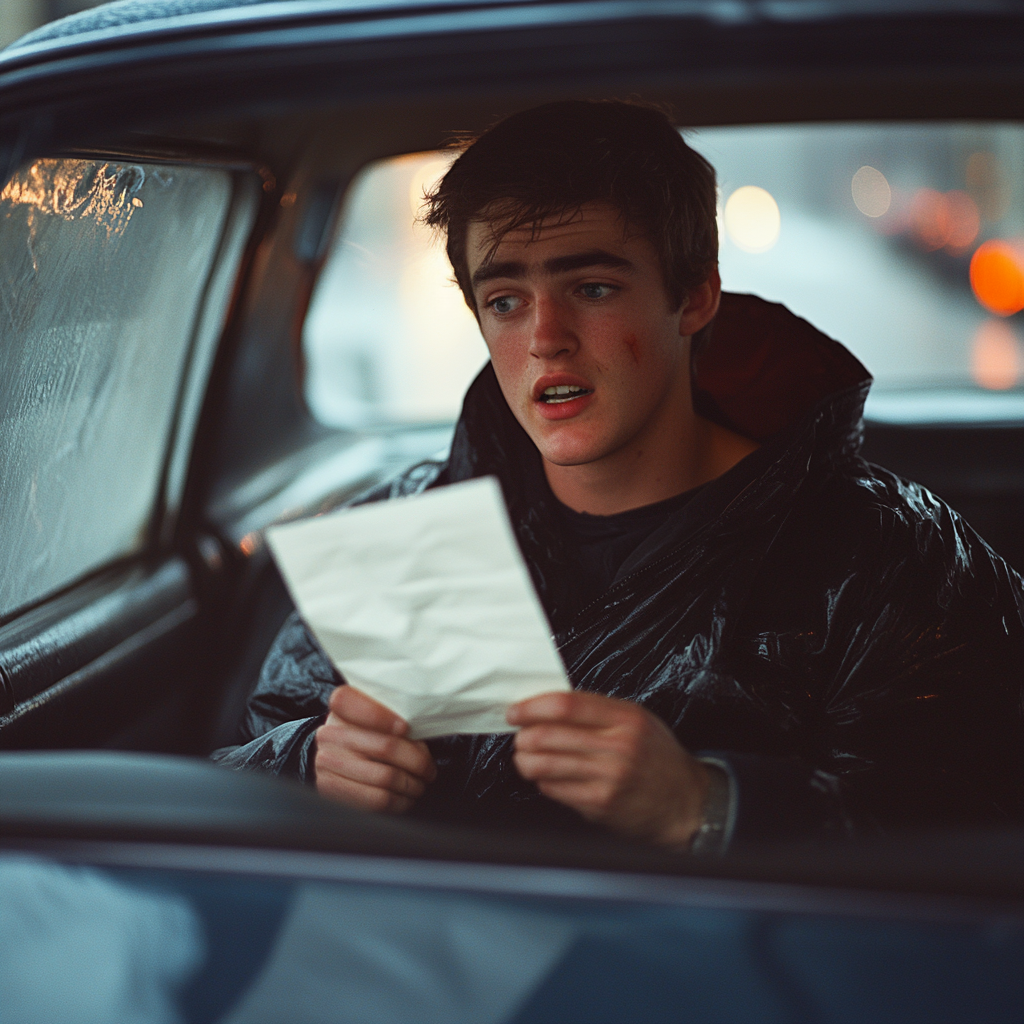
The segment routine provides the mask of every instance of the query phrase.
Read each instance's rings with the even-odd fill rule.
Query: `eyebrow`
[[[543,264],[544,271],[551,275],[595,267],[632,271],[635,267],[631,261],[621,256],[599,249],[595,249],[556,257],[546,260]],[[471,283],[474,288],[484,282],[497,278],[514,278],[526,276],[527,268],[525,263],[518,261],[506,261],[497,263],[486,263],[477,269],[472,276]]]

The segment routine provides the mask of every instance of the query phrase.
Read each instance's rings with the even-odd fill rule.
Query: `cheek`
[[[641,348],[639,340],[635,334],[628,334],[623,338],[623,343],[634,364],[639,365],[641,361]]]
[[[505,368],[514,365],[515,359],[515,347],[506,333],[492,330],[485,332],[481,332],[492,363],[499,375]]]
[[[525,386],[524,381],[527,375],[528,365],[528,352],[521,350],[521,346],[516,345],[513,339],[505,337],[489,340],[485,339],[493,368],[502,391],[511,407],[515,408],[517,401],[517,393]]]

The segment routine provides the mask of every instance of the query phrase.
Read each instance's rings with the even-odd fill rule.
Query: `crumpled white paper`
[[[456,733],[513,732],[504,717],[508,705],[535,695],[571,689],[533,585],[515,542],[498,483],[490,477],[426,491],[421,495],[365,505],[269,529],[267,540],[301,615],[347,682],[397,713],[410,724],[410,738],[423,739]]]

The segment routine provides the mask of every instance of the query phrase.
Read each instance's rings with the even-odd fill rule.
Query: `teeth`
[[[559,385],[548,387],[544,389],[542,397],[546,404],[557,404],[572,401],[576,398],[590,393],[589,389],[576,385]]]

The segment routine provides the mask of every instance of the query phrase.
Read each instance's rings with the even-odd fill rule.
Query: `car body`
[[[6,218],[0,230],[7,323],[0,328],[4,428],[0,608],[0,827],[6,890],[52,924],[31,934],[6,925],[8,995],[30,1020],[57,1008],[65,1019],[295,1020],[1012,1020],[1024,1011],[1022,834],[1018,829],[905,837],[835,849],[788,847],[705,862],[613,841],[580,848],[543,837],[494,836],[349,813],[280,780],[239,777],[194,760],[231,741],[264,654],[291,605],[262,538],[271,523],[324,510],[445,445],[450,425],[426,418],[333,425],[314,414],[303,381],[303,327],[355,175],[371,161],[440,149],[454,128],[478,130],[499,115],[549,98],[635,95],[670,103],[688,127],[862,122],[1011,124],[1024,118],[1024,9],[1017,3],[653,0],[635,3],[402,0],[139,4],[126,0],[47,28],[0,55],[0,165]],[[868,457],[936,489],[1020,570],[1024,423],[1014,382],[979,414],[900,415],[914,401],[895,389],[866,430]],[[111,964],[148,979],[151,1003],[112,1002],[127,986],[96,981]],[[178,951],[177,967],[156,968],[144,942]],[[109,955],[88,960],[89,935],[108,935]],[[26,964],[58,961],[65,971],[33,973]]]

